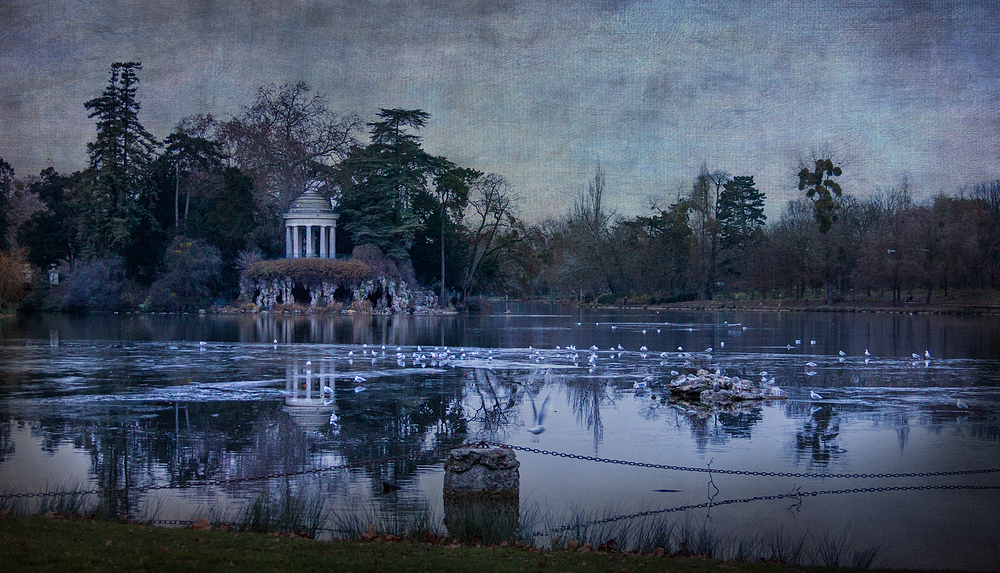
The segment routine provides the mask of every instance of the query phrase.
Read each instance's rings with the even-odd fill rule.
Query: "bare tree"
[[[463,299],[480,281],[480,276],[487,263],[497,263],[502,247],[501,236],[515,225],[513,210],[516,200],[509,183],[502,176],[490,173],[477,178],[469,185],[469,210],[466,215],[466,224],[468,247],[468,259],[461,277],[460,284],[463,291]]]
[[[586,288],[596,292],[607,288],[613,292],[617,290],[619,285],[616,279],[621,277],[617,250],[612,248],[609,232],[609,224],[615,212],[609,212],[604,208],[603,199],[606,188],[606,174],[599,162],[595,169],[594,179],[589,182],[586,190],[575,204],[565,229],[566,253],[561,272],[565,281],[573,288]]]
[[[271,84],[260,88],[254,102],[239,115],[221,125],[218,131],[230,155],[239,167],[253,176],[257,198],[260,204],[270,205],[282,213],[295,198],[303,192],[311,181],[327,183],[326,192],[333,193],[331,168],[335,162],[345,157],[353,145],[357,144],[356,136],[364,126],[355,114],[340,115],[329,108],[324,95],[313,94],[304,82],[279,86]]]

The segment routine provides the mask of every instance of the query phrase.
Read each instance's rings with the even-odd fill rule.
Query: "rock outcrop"
[[[669,383],[668,387],[672,397],[687,401],[699,401],[708,405],[747,401],[782,400],[787,398],[784,391],[770,383],[762,381],[758,382],[724,375],[720,372],[710,373],[702,368],[695,374],[682,374]]]

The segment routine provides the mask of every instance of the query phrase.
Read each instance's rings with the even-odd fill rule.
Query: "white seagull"
[[[541,406],[541,408],[537,408],[532,393],[528,393],[532,405],[533,421],[533,425],[525,430],[533,434],[537,435],[545,431],[544,420],[546,413],[546,408],[550,398],[550,396],[546,397]]]
[[[956,406],[960,409],[968,409],[969,407],[967,404],[960,399],[956,398]]]
[[[821,395],[816,392],[811,390],[810,393],[810,398],[813,400],[822,400],[823,398]]]

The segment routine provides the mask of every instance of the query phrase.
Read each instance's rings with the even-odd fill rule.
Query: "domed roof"
[[[307,190],[291,203],[287,212],[288,215],[303,215],[326,214],[333,214],[334,212],[329,200],[318,193],[314,190]]]

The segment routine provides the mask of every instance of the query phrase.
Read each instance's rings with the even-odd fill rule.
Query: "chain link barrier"
[[[895,478],[914,478],[984,474],[1000,472],[1000,468],[930,472],[850,474],[830,474],[803,472],[778,472],[747,470],[715,469],[708,467],[690,467],[611,459],[593,456],[576,454],[512,445],[496,442],[483,441],[478,444],[508,448],[513,450],[552,456],[611,464],[657,469],[717,474],[775,477],[811,478],[831,479],[844,478],[854,479]]]

